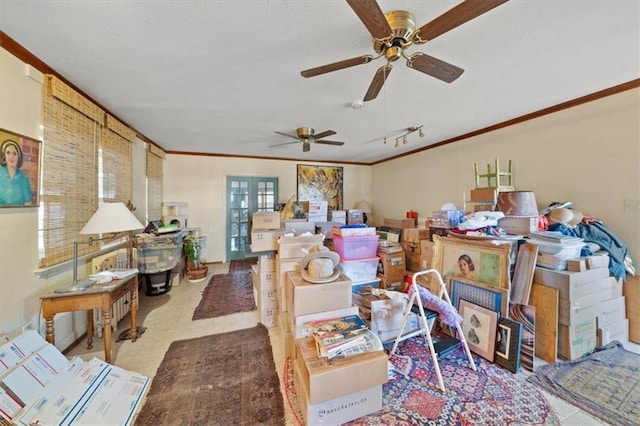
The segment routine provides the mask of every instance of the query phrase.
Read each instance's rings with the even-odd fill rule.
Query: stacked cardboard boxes
[[[429,241],[430,237],[430,232],[428,228],[408,228],[403,230],[402,241],[402,245],[406,255],[406,269],[410,271],[419,271],[425,269],[422,265],[422,241]]]
[[[293,359],[294,367],[294,382],[298,398],[298,407],[303,415],[305,424],[341,424],[382,409],[382,384],[386,382],[388,376],[387,357],[384,351],[380,350],[342,359],[327,360],[318,356],[316,344],[305,325],[310,321],[340,317],[357,313],[357,308],[351,306],[352,282],[342,274],[337,280],[320,285],[307,282],[298,271],[285,273],[288,290],[287,309],[289,319],[285,335],[291,340],[285,344],[285,354]]]
[[[377,254],[380,259],[378,270],[378,278],[380,278],[380,288],[395,291],[403,291],[405,286],[404,279],[406,272],[406,255],[404,250],[390,253],[378,250]]]
[[[259,255],[257,264],[252,267],[253,273],[254,295],[260,316],[260,322],[268,328],[278,325],[279,305],[276,271],[275,254]]]
[[[611,340],[628,341],[628,324],[624,309],[624,298],[622,294],[622,284],[620,280],[610,276],[608,268],[596,268],[579,272],[553,270],[536,266],[534,274],[534,282],[558,289],[559,293],[558,340],[558,354],[562,359],[571,360],[579,358],[591,352],[594,348]],[[597,335],[601,336],[599,341]]]

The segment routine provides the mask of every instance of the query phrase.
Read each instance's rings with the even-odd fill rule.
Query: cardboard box
[[[278,308],[267,308],[260,311],[260,321],[265,327],[270,328],[278,326],[279,322],[278,315]]]
[[[581,272],[559,271],[552,270],[540,267],[536,267],[534,273],[534,278],[533,282],[556,288],[559,290],[559,297],[562,299],[573,300],[580,297],[598,292],[600,290],[601,280],[609,276],[609,270],[601,268]]]
[[[328,215],[328,201],[322,200],[315,200],[311,201],[303,201],[304,213],[308,216],[317,216],[321,215],[326,216]]]
[[[275,230],[280,229],[280,212],[270,211],[258,211],[252,214],[252,230]]]
[[[420,242],[403,241],[402,244],[401,244],[406,254],[415,254],[420,255],[421,253],[421,246]]]
[[[506,233],[512,234],[527,235],[534,231],[538,229],[538,217],[522,217],[506,216],[498,220],[498,227],[503,229]]]
[[[600,300],[597,293],[594,294],[583,296],[570,301],[562,298],[559,299],[559,310],[558,323],[564,325],[569,326],[597,316],[600,310]]]
[[[614,323],[602,328],[598,327],[597,332],[597,347],[603,346],[613,341],[617,341],[621,343],[625,343],[629,341],[629,319],[624,319],[624,320]]]
[[[296,351],[296,346],[295,344],[296,340],[294,335],[291,331],[283,332],[284,352],[284,357],[289,358],[293,361],[295,361]]]
[[[394,228],[398,228],[402,229],[409,228],[415,228],[415,219],[411,218],[398,219],[388,218],[383,218],[383,226]]]
[[[308,221],[309,222],[314,224],[317,222],[327,222],[328,218],[328,215],[309,215],[307,219]],[[313,233],[315,231],[309,231]]]
[[[607,300],[617,298],[623,296],[623,282],[621,278],[617,278],[613,276],[608,276],[610,277],[605,278],[600,281],[600,288],[598,292],[598,296],[599,300]]]
[[[430,236],[429,229],[427,228],[405,228],[402,232],[402,238],[403,242],[411,242],[416,243],[419,248],[419,243],[423,240],[429,240]]]
[[[616,298],[601,301],[599,307],[599,311],[597,315],[597,324],[598,328],[604,328],[614,323],[622,321],[626,319],[625,302],[624,296]]]
[[[625,304],[628,320],[629,318],[629,340],[636,343],[640,343],[640,276],[627,276],[627,280],[623,287],[623,293],[625,297]]]
[[[558,325],[558,355],[566,360],[574,360],[591,353],[596,346],[596,321],[594,317],[593,319],[587,319],[581,322],[571,326],[562,325]]]
[[[411,271],[415,272],[420,271],[422,270],[421,259],[421,254],[407,253],[405,254],[406,258],[406,267],[407,271]]]
[[[324,236],[320,234],[316,234],[312,235],[288,236],[282,236],[277,243],[278,256],[282,259],[289,258],[301,258],[307,255],[310,248],[317,245],[323,245]]]
[[[434,242],[433,241],[434,234],[443,237],[447,237],[450,230],[449,228],[435,227],[430,227],[430,241]]]
[[[390,281],[402,280],[406,272],[406,255],[403,250],[402,252],[389,253],[379,252],[377,253],[380,258],[380,261],[378,265],[378,275],[382,275]]]
[[[476,189],[472,189],[470,192],[470,201],[476,203],[490,203],[495,205],[497,202],[497,192],[496,188],[480,188]]]
[[[407,286],[403,276],[400,278],[391,279],[387,277],[383,276],[378,276],[380,280],[379,288],[387,290],[404,292]]]
[[[267,271],[265,272],[260,272],[256,273],[256,278],[254,282],[254,286],[256,287],[258,291],[264,291],[273,290],[277,289],[277,275],[275,271]]]
[[[291,295],[291,299],[287,302],[289,314],[295,316],[315,313],[339,309],[351,307],[351,290],[352,282],[346,277],[342,275],[335,281],[321,284],[315,284],[304,280],[299,272],[287,272],[287,279],[290,283]]]
[[[276,271],[277,287],[279,291],[280,301],[279,306],[281,312],[288,310],[287,302],[290,291],[286,278],[286,273],[292,271],[299,271],[301,258],[291,258],[281,259],[278,254],[276,257]]]
[[[263,291],[259,291],[256,289],[254,293],[254,296],[256,300],[257,308],[260,310],[271,309],[278,310],[279,301],[278,292],[276,289],[269,290]]]
[[[386,383],[388,376],[388,359],[386,354],[383,350],[369,352],[346,358],[334,359],[330,361],[325,358],[320,358],[317,353],[317,346],[313,338],[310,337],[296,340],[296,359],[295,364],[300,374],[301,383],[307,391],[309,403],[315,404],[368,389],[374,386]]]
[[[264,255],[258,256],[257,261],[258,272],[263,272],[276,271],[276,264],[275,260],[276,256],[275,254],[268,254]]]
[[[313,404],[309,402],[309,398],[308,391],[300,377],[299,369],[295,369],[294,379],[294,383],[297,393],[298,409],[302,414],[304,424],[309,426],[320,425],[339,425],[373,413],[382,409],[382,385],[376,385],[366,389],[319,403]]]
[[[310,314],[296,316],[291,318],[292,320],[291,325],[291,329],[295,339],[303,338],[311,336],[311,332],[307,325],[309,322],[314,321],[323,320],[342,317],[352,315],[358,315],[358,306],[351,306],[346,308],[321,312]]]
[[[263,230],[259,231],[251,231],[251,250],[254,252],[258,252],[271,251],[278,250],[278,239],[284,234],[285,230]]]

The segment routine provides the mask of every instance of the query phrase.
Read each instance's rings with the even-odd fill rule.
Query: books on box
[[[373,350],[378,350],[370,336],[366,336],[366,332],[368,328],[367,324],[357,315],[350,315],[341,317],[308,322],[308,327],[316,342],[319,356],[331,359],[338,356],[349,356]]]

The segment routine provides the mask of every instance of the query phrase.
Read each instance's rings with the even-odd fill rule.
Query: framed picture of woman
[[[40,172],[41,142],[37,140],[0,128],[0,207],[30,207],[39,205],[39,186]]]
[[[433,267],[439,271],[445,281],[449,278],[458,278],[462,280],[481,283],[493,288],[508,289],[510,285],[509,268],[509,256],[511,248],[510,243],[497,243],[493,241],[468,241],[450,237],[441,237],[434,234],[434,248]]]

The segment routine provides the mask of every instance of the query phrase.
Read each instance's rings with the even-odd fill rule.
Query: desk
[[[97,284],[83,291],[64,293],[51,293],[41,296],[43,308],[43,315],[46,325],[46,340],[55,345],[55,339],[53,318],[56,313],[85,310],[87,315],[87,349],[92,348],[94,330],[93,321],[93,309],[103,309],[103,323],[105,358],[106,363],[111,363],[111,314],[112,304],[126,294],[130,294],[131,323],[132,343],[137,340],[137,327],[136,322],[138,287],[138,275],[136,274],[120,280],[114,280],[107,284]]]

